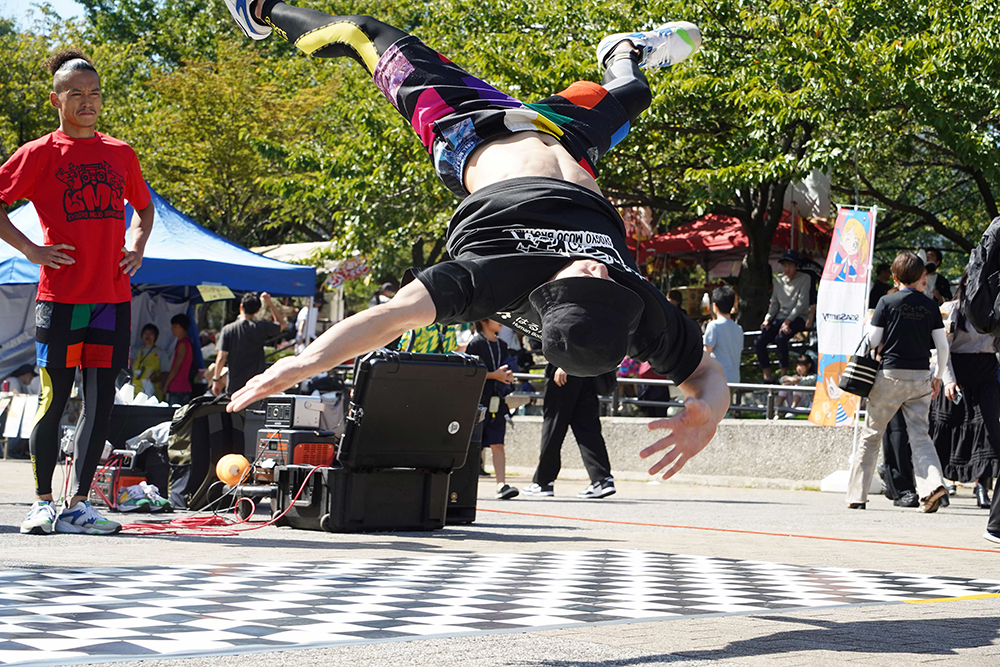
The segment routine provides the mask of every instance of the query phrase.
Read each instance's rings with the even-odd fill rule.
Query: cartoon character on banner
[[[839,386],[840,379],[847,365],[847,358],[842,355],[820,355],[820,380],[817,384],[812,408],[809,419],[817,424],[827,426],[846,426],[850,424],[859,406],[860,401],[859,397],[845,392]]]
[[[822,278],[836,282],[857,283],[865,283],[867,274],[867,264],[869,253],[868,214],[864,211],[848,211],[843,225],[833,241],[835,249],[830,252]]]

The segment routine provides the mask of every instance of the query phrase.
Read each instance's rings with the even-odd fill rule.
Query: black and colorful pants
[[[352,57],[371,74],[377,87],[411,125],[430,156],[440,178],[451,191],[462,198],[470,194],[464,185],[464,167],[475,149],[486,142],[518,132],[537,131],[554,136],[583,168],[596,178],[596,165],[599,159],[626,136],[639,114],[648,107],[652,99],[647,81],[631,55],[611,56],[601,84],[578,80],[562,92],[533,103],[523,103],[476,78],[411,35],[368,16],[333,16],[314,10],[295,7],[278,0],[264,0],[263,18],[282,36],[309,55],[320,57]]]
[[[115,381],[121,369],[128,368],[131,331],[131,303],[67,304],[41,300],[36,302],[36,352],[41,382],[39,405],[29,442],[37,495],[52,494],[51,481],[58,459],[60,443],[60,421],[72,389],[78,367],[82,369],[83,410],[75,432],[74,470],[77,486],[74,496],[87,496],[107,438],[109,421],[115,393]]]

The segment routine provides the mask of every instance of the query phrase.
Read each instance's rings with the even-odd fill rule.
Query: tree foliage
[[[985,0],[724,0],[694,5],[676,0],[627,1],[507,0],[491,4],[469,0],[356,1],[347,10],[330,0],[300,0],[302,6],[371,15],[412,32],[477,76],[526,101],[542,98],[578,80],[599,78],[593,49],[603,35],[683,18],[700,24],[705,36],[703,52],[673,70],[648,72],[656,100],[630,134],[600,165],[602,188],[618,202],[652,207],[662,230],[709,211],[737,217],[751,241],[739,285],[745,325],[755,325],[765,306],[770,279],[767,257],[788,187],[816,169],[830,173],[836,199],[882,207],[878,243],[884,247],[931,242],[967,249],[997,210],[1000,167],[997,127],[1000,63],[994,52],[1000,34],[993,5]],[[101,128],[134,144],[152,185],[205,225],[246,245],[333,238],[340,253],[364,252],[378,276],[398,276],[403,266],[441,260],[444,231],[457,200],[439,183],[410,127],[379,94],[354,61],[309,59],[277,37],[250,44],[232,23],[222,3],[197,0],[82,0],[87,18],[78,24],[56,24],[49,15],[25,30],[0,22],[0,67],[15,74],[0,85],[0,156],[52,128],[54,116],[46,103],[48,80],[40,65],[45,53],[63,44],[84,46],[100,65],[107,101]]]

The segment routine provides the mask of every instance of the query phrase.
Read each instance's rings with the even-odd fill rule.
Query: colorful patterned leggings
[[[307,54],[319,57],[349,57],[360,63],[373,77],[375,84],[413,128],[430,155],[440,179],[461,198],[469,194],[464,185],[464,167],[471,153],[482,143],[521,131],[539,131],[555,136],[581,166],[596,178],[596,161],[626,136],[639,114],[652,102],[648,83],[636,63],[637,56],[627,53],[613,56],[607,64],[602,84],[585,81],[574,82],[564,91],[533,103],[524,103],[496,89],[468,73],[409,34],[368,16],[334,16],[314,10],[299,8],[277,0],[264,0],[262,16],[277,32]]]

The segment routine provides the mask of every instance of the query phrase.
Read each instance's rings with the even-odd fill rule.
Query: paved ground
[[[484,553],[627,549],[816,566],[1000,580],[1000,552],[981,539],[987,513],[974,507],[970,491],[961,489],[949,508],[931,516],[896,508],[883,498],[873,498],[866,512],[846,511],[842,497],[815,492],[710,487],[622,480],[617,496],[601,501],[581,501],[572,496],[586,485],[578,480],[559,481],[556,499],[499,502],[491,499],[489,479],[480,484],[480,515],[475,524],[428,533],[336,535],[271,527],[234,537],[150,537],[20,536],[16,531],[30,496],[30,466],[23,462],[2,462],[0,474],[0,568],[23,569],[68,566],[259,563],[268,561],[318,561]],[[889,665],[938,662],[953,665],[1000,665],[1000,597],[915,604],[880,604],[770,614],[732,615],[402,642],[390,642],[265,654],[141,662],[150,665],[360,664],[364,661],[405,665],[651,665],[663,664],[774,665]]]

